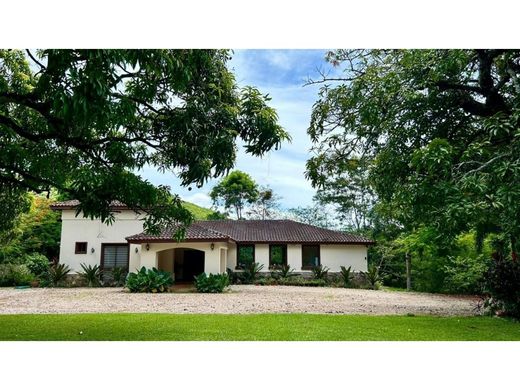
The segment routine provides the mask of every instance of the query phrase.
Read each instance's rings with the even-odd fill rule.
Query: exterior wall
[[[237,245],[234,243],[229,243],[228,245],[227,258],[227,268],[232,269],[230,270],[235,270],[237,263]]]
[[[330,268],[330,272],[340,272],[340,266],[344,266],[347,267],[352,266],[352,270],[357,272],[362,271],[367,272],[367,247],[363,245],[320,245],[320,260],[322,265]]]
[[[269,244],[255,244],[255,262],[259,263],[264,265],[263,272],[268,272],[269,270]]]
[[[300,244],[288,244],[287,247],[287,262],[289,266],[293,269],[298,272],[301,271],[302,265],[302,245]]]
[[[84,218],[82,214],[75,216],[75,210],[62,210],[62,224],[60,248],[60,262],[66,264],[72,269],[71,273],[76,273],[82,270],[80,264],[84,263],[88,265],[93,265],[100,264],[101,258],[101,243],[127,243],[125,237],[141,232],[143,229],[143,222],[135,212],[129,210],[125,210],[115,213],[115,221],[111,226],[103,223],[98,219],[93,220]],[[129,270],[132,271],[139,267],[141,250],[139,245],[131,244],[129,250]],[[75,242],[87,242],[87,254],[75,254]],[[136,253],[136,247],[139,251]]]

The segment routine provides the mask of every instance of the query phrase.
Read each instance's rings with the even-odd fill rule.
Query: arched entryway
[[[205,253],[204,251],[188,248],[176,248],[174,251],[174,266],[175,282],[193,282],[195,277],[204,272]]]
[[[165,271],[170,272],[174,275],[175,282],[193,282],[195,277],[205,272],[205,251],[191,248],[171,248],[158,252],[158,269]]]

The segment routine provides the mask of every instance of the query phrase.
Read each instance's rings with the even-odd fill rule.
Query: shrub
[[[124,285],[127,274],[127,272],[125,268],[121,267],[114,267],[111,271],[110,273],[111,277],[111,281],[114,286],[119,287]]]
[[[143,267],[136,272],[129,273],[126,282],[126,287],[132,292],[137,292],[158,293],[167,291],[169,286],[173,285],[174,282],[170,273],[156,269],[157,268],[147,269]]]
[[[266,286],[272,285],[293,286],[320,287],[324,287],[329,285],[327,280],[319,279],[307,279],[303,277],[299,276],[294,276],[287,278],[265,278],[259,279],[257,283],[261,285],[268,285]]]
[[[209,274],[203,273],[195,277],[195,285],[198,292],[205,293],[219,293],[223,292],[225,288],[229,286],[229,278],[227,274]]]
[[[315,279],[320,280],[324,280],[326,279],[328,274],[329,268],[325,266],[320,265],[315,267],[312,270],[314,278]]]
[[[381,277],[379,273],[379,268],[373,265],[369,266],[369,267],[367,272],[362,272],[363,277],[364,276],[365,280],[368,284],[369,288],[372,289],[376,290],[379,288],[379,284],[381,280]]]
[[[265,265],[254,262],[253,262],[249,264],[244,268],[242,275],[244,283],[248,283],[250,284],[255,282],[258,277],[259,272],[265,267],[263,266]]]
[[[502,313],[513,317],[520,318],[520,262],[512,260],[499,256],[491,264],[485,276],[485,283],[486,291],[490,296],[485,305],[495,312]]]
[[[0,286],[8,287],[9,286],[22,286],[29,285],[35,278],[35,276],[29,269],[25,264],[13,264],[5,263],[0,265]]]
[[[37,253],[33,253],[25,256],[25,260],[24,262],[32,273],[38,277],[45,274],[49,271],[50,265],[49,261],[47,257],[41,254]]]
[[[50,267],[49,269],[46,280],[44,280],[44,285],[48,281],[49,284],[56,287],[65,280],[68,274],[72,270],[65,264],[61,263],[57,263]]]
[[[236,284],[240,281],[239,274],[231,269],[227,267],[226,272],[227,274],[231,285],[232,284]]]
[[[351,286],[351,283],[354,277],[354,276],[351,270],[351,266],[350,265],[347,269],[343,266],[342,266],[340,267],[341,271],[340,273],[344,288],[345,287],[346,288]]]
[[[483,291],[486,272],[490,265],[489,258],[485,255],[478,256],[474,256],[462,257],[463,256],[450,257],[450,264],[445,267],[446,272],[445,285],[445,291],[452,293],[463,293],[467,294],[476,293],[482,293]]]
[[[288,278],[294,276],[294,269],[291,268],[290,265],[281,265],[273,274],[273,276],[280,278]]]
[[[79,264],[84,271],[79,273],[80,277],[87,283],[88,287],[98,287],[102,285],[102,272],[100,268],[97,264],[93,266],[91,265]]]
[[[35,279],[35,275],[31,272],[27,265],[23,264],[12,264],[11,269],[12,279],[15,286],[24,286],[28,285]]]

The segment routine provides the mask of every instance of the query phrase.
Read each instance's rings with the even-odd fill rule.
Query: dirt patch
[[[0,314],[43,313],[110,313],[114,312],[153,313],[321,313],[346,314],[427,314],[447,316],[460,315],[474,315],[478,298],[470,296],[459,296],[419,293],[396,292],[333,288],[280,286],[231,286],[228,292],[221,294],[174,293],[158,294],[131,294],[120,288],[42,288],[19,290],[11,288],[0,288]]]

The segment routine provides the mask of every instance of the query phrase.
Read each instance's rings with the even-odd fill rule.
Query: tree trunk
[[[407,291],[410,291],[412,287],[411,284],[411,257],[409,253],[407,252],[405,256],[406,262],[406,285]]]

